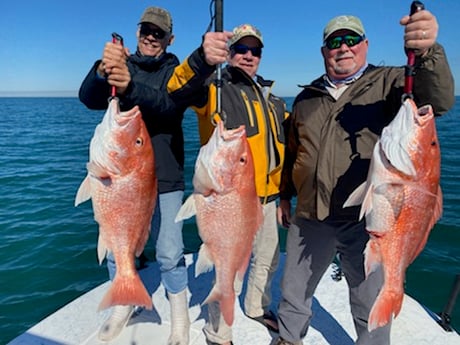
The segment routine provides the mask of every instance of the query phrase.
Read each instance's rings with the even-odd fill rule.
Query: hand
[[[426,53],[430,47],[432,47],[436,41],[438,33],[438,24],[435,16],[426,10],[422,10],[415,13],[411,16],[405,15],[400,21],[401,25],[405,26],[404,40],[405,48],[414,50],[416,55],[420,56]]]
[[[130,74],[126,62],[126,60],[129,55],[128,49],[117,43],[107,42],[104,48],[102,60],[98,67],[98,74],[106,77],[109,85],[117,87],[117,93],[123,94],[131,80]]]
[[[131,80],[131,78],[128,67],[127,67],[126,63],[120,65],[114,66],[111,70],[110,74],[108,74],[107,81],[111,86],[115,86],[116,88],[117,94],[124,94]]]
[[[277,209],[277,217],[278,223],[282,226],[286,228],[289,228],[290,224],[291,214],[291,202],[288,200],[280,200],[279,205]]]
[[[230,32],[208,32],[204,35],[204,39],[202,45],[205,58],[207,64],[212,66],[215,65],[225,63],[227,59],[229,52],[227,42],[234,34]]]

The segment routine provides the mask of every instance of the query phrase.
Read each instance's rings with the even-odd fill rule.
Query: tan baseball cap
[[[256,38],[260,41],[262,48],[263,46],[263,38],[261,33],[259,29],[258,29],[254,26],[250,24],[243,24],[238,26],[233,29],[233,37],[228,41],[229,47],[233,45],[237,42],[244,37],[248,36],[252,36]]]

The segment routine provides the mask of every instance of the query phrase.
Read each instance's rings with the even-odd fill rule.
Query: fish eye
[[[247,159],[248,158],[244,155],[240,157],[239,161],[242,165],[246,163]]]
[[[140,137],[139,136],[136,140],[136,146],[142,146],[143,144],[143,139]]]

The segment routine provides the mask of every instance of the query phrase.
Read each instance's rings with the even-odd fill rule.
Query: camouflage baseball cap
[[[257,28],[250,24],[243,24],[238,26],[233,29],[233,37],[228,41],[229,47],[233,45],[237,42],[244,37],[248,36],[252,36],[256,38],[260,41],[262,48],[263,46],[263,40],[261,32]]]
[[[330,20],[324,29],[323,36],[323,42],[333,33],[339,30],[349,30],[354,32],[361,36],[365,36],[365,31],[362,23],[360,19],[354,16],[348,15],[342,15],[334,18]]]
[[[172,19],[169,12],[163,8],[157,7],[148,7],[144,12],[140,20],[139,24],[146,23],[150,23],[156,25],[164,31],[170,33],[172,32]]]

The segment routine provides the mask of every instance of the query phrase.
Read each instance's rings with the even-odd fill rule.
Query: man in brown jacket
[[[364,260],[363,252],[368,239],[364,221],[358,221],[359,207],[343,208],[343,204],[353,190],[366,180],[373,148],[383,128],[391,122],[401,105],[405,78],[404,68],[390,67],[377,67],[367,63],[368,42],[362,22],[354,16],[340,16],[331,20],[324,29],[322,53],[327,72],[304,88],[294,102],[280,192],[281,201],[278,211],[278,221],[289,228],[286,245],[287,256],[282,283],[282,298],[278,311],[280,336],[275,345],[299,345],[307,332],[312,315],[312,298],[319,281],[337,253],[349,287],[351,309],[357,335],[356,345],[390,345],[390,324],[368,333],[367,322],[369,312],[383,282],[381,268],[365,279],[363,264]],[[428,11],[422,10],[412,15],[403,17],[400,22],[405,28],[404,40],[406,49],[414,49],[416,57],[413,89],[414,99],[417,105],[430,103],[438,116],[444,113],[454,104],[454,83],[443,49],[436,41],[438,26],[436,18]],[[297,194],[297,204],[294,217],[290,219],[290,199]]]

